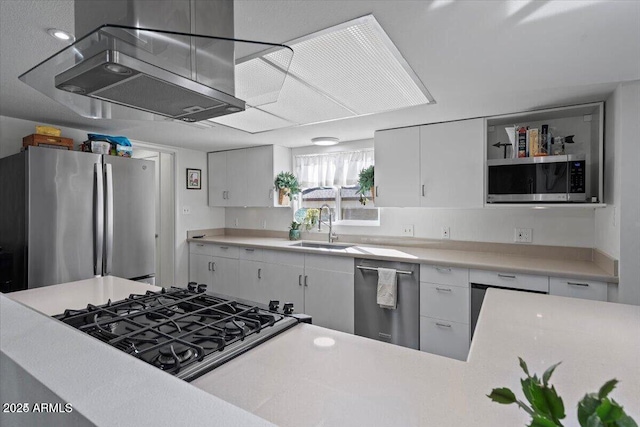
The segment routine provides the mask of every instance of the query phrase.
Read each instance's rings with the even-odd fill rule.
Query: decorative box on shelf
[[[36,146],[61,149],[73,150],[73,139],[39,134],[32,134],[23,138],[23,148],[30,146]]]

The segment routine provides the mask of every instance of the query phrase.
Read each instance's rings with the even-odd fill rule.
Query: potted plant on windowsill
[[[290,172],[285,172],[283,171],[278,174],[275,179],[274,184],[278,192],[278,205],[289,205],[292,196],[298,194],[300,190],[297,178]]]
[[[359,202],[365,206],[368,199],[365,194],[370,190],[372,202],[375,202],[374,179],[374,166],[372,165],[368,167],[361,170],[359,174],[357,194],[360,194]]]

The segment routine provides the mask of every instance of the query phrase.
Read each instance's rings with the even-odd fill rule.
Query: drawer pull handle
[[[438,291],[451,292],[453,291],[449,288],[443,288],[438,287],[434,288]]]
[[[577,286],[585,287],[589,287],[589,284],[587,283],[568,282],[567,282],[568,285]]]
[[[204,244],[197,244],[198,247],[204,247]]]
[[[449,273],[452,271],[451,268],[439,267],[435,267],[435,268],[438,272],[442,272]]]
[[[425,186],[426,185],[422,184],[422,196],[425,197]]]
[[[304,277],[304,286],[307,287],[308,287],[308,277],[306,274]]]
[[[208,271],[212,271],[211,268],[211,264],[213,263],[209,262],[208,263]]]
[[[226,246],[220,246],[220,249],[226,250],[229,248]]]
[[[516,276],[514,275],[508,275],[502,274],[498,274],[498,277],[502,278],[515,279],[516,279]]]
[[[299,275],[299,286],[302,286],[302,275]]]
[[[258,271],[258,279],[261,279],[261,270],[263,269],[259,268]]]
[[[245,247],[245,251],[250,252],[254,252],[255,250],[256,249],[246,248]]]
[[[212,262],[212,271],[216,272],[214,271],[216,271],[215,268],[215,264],[216,266],[215,262]]]
[[[442,327],[451,328],[451,324],[447,324],[438,322],[434,323],[438,326]]]

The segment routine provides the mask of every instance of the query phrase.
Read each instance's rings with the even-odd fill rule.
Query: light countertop
[[[640,419],[640,307],[492,289],[487,292],[467,363],[310,325],[298,325],[188,384],[181,380],[12,300],[33,304],[57,294],[67,294],[68,307],[83,305],[71,290],[82,285],[77,282],[0,296],[1,311],[0,345],[4,371],[9,358],[96,425],[203,425],[214,419],[216,425],[228,425],[333,426],[365,425],[370,426],[524,426],[528,416],[514,406],[497,405],[484,396],[494,387],[508,386],[521,398],[517,355],[528,361],[530,371],[540,373],[554,363],[562,361],[551,381],[565,401],[567,416],[564,426],[577,426],[575,406],[585,392],[593,392],[612,377],[621,381],[611,395],[636,420]],[[137,283],[111,277],[82,281],[103,296],[128,294]],[[30,291],[29,302],[23,298]],[[39,309],[52,309],[40,304]]]
[[[427,248],[383,245],[356,245],[343,250],[326,250],[291,246],[299,242],[280,238],[228,236],[220,235],[194,239],[190,237],[189,242],[232,245],[254,248],[284,250],[306,253],[325,254],[340,256],[419,263],[435,264],[447,266],[528,274],[533,274],[617,283],[619,278],[608,273],[592,261],[565,259],[537,258],[524,256],[499,253]]]
[[[241,357],[192,382],[193,385],[281,426],[467,426],[527,426],[528,416],[514,405],[508,406],[493,403],[486,396],[492,388],[508,386],[523,400],[519,380],[522,376],[517,357],[521,356],[527,361],[530,370],[540,375],[552,364],[562,361],[551,379],[565,403],[567,416],[564,426],[577,426],[576,404],[586,392],[594,392],[609,379],[618,378],[620,382],[612,395],[636,420],[640,419],[640,307],[492,289],[487,294],[467,363],[309,325],[293,328]],[[329,347],[322,347],[329,339],[335,343]]]

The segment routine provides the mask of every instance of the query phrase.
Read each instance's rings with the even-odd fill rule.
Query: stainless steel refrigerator
[[[2,284],[2,292],[34,288],[106,275],[110,275],[153,283],[155,268],[155,184],[154,163],[150,161],[89,153],[37,147],[31,147],[26,151],[0,160],[0,248],[13,256],[11,282]]]

